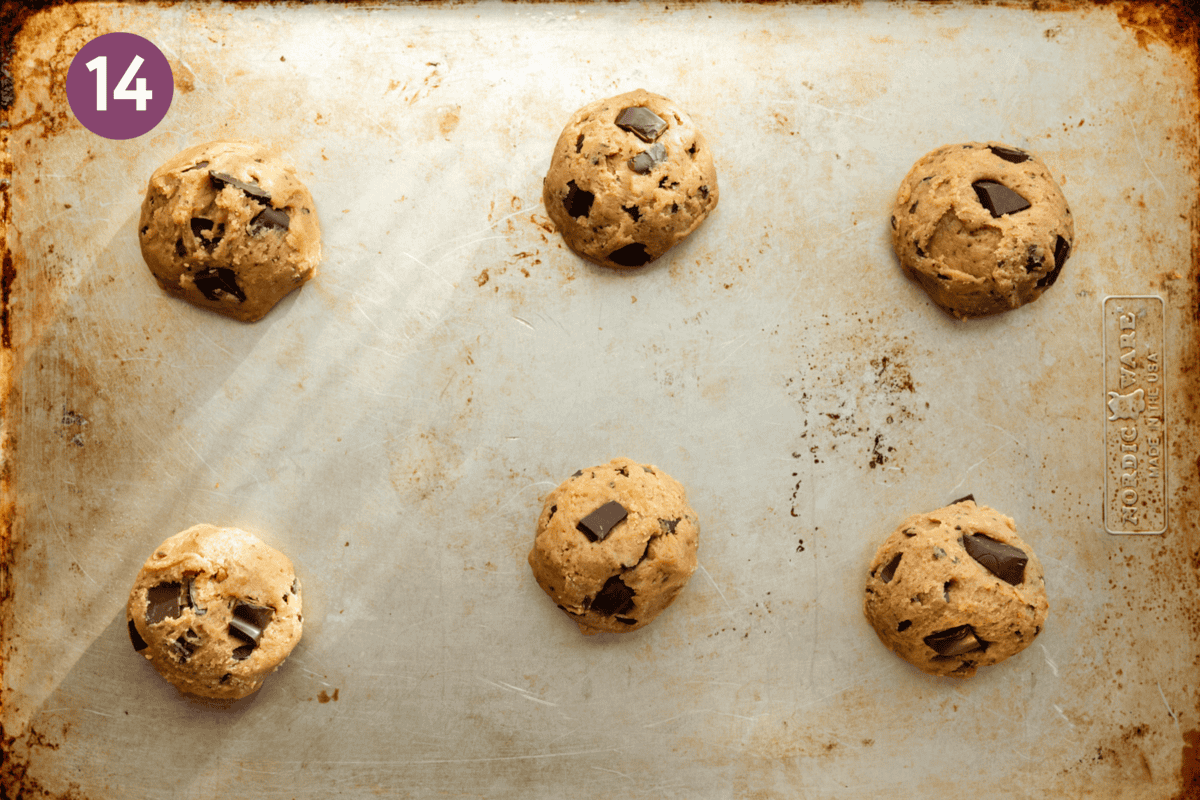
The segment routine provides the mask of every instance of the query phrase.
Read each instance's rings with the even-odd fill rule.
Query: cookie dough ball
[[[948,145],[938,148],[919,160],[901,183],[891,220],[894,247],[903,271],[921,285],[935,303],[958,319],[980,317],[1013,309],[1033,301],[1054,284],[1072,250],[1074,239],[1073,221],[1065,197],[1042,161],[1028,152],[995,142]]]
[[[278,155],[250,143],[214,142],[185,149],[153,173],[142,207],[139,234],[142,255],[161,287],[168,293],[201,307],[244,321],[256,321],[265,315],[277,302],[313,276],[321,257],[320,231],[312,197],[291,168]]]
[[[537,525],[536,540],[527,560],[539,585],[578,625],[583,634],[633,631],[647,624],[672,603],[695,569],[700,525],[681,485],[660,469],[618,457],[607,464],[577,472],[547,496]]]
[[[865,614],[881,640],[898,655],[931,675],[971,677],[979,667],[998,663],[1028,647],[1041,630],[1048,612],[1042,566],[1030,547],[1017,536],[1012,519],[968,499],[933,512],[911,516],[880,546],[871,563],[864,606]]]
[[[578,111],[567,124],[557,142],[543,188],[543,204],[570,249],[597,265],[620,269],[640,267],[658,258],[697,228],[717,204],[719,193],[711,150],[689,117],[667,98],[639,90],[591,103]]]
[[[251,534],[235,528],[220,528],[202,523],[165,540],[141,568],[127,602],[128,629],[133,645],[161,675],[182,691],[210,698],[239,699],[259,690],[264,678],[283,662],[301,637],[302,622],[300,586],[289,559]]]

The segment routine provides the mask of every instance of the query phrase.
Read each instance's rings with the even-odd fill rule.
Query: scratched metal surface
[[[179,6],[67,6],[32,20],[18,39],[17,102],[10,115],[12,384],[5,420],[13,518],[2,715],[10,781],[70,798],[395,797],[831,797],[928,796],[1167,798],[1196,778],[1200,717],[1195,418],[1194,251],[1198,135],[1194,75],[1185,56],[1115,7],[1049,11],[965,6],[475,5],[363,8]],[[226,136],[278,144],[300,168],[322,215],[326,257],[319,277],[254,326],[205,314],[160,293],[139,257],[135,226],[147,176],[184,146]],[[896,185],[916,158],[941,143],[992,138],[1037,151],[1062,183],[1076,217],[1078,247],[1057,285],[1033,306],[985,321],[953,322],[901,275],[889,248],[887,216]],[[884,650],[862,617],[861,595],[870,554],[901,518],[969,493],[1012,516],[1045,564],[1052,608],[1045,632],[1025,653],[966,682],[925,677]],[[130,650],[122,614],[127,589],[145,556],[166,536],[201,521],[251,528],[291,555],[305,584],[305,639],[256,697],[219,709],[179,696]],[[690,241],[647,270],[615,275],[579,261],[548,228],[539,194],[551,147],[569,113],[589,100],[641,86],[674,97],[703,127],[716,154],[722,204]],[[700,567],[676,605],[643,632],[585,638],[536,588],[525,561],[542,495],[574,470],[618,455],[655,463],[684,482],[702,521]],[[1165,300],[1170,523],[1163,537],[1116,537],[1103,532],[1105,386],[1101,376],[1103,297],[1153,294]],[[137,141],[103,142],[74,123],[58,84],[78,46],[107,30],[134,30],[160,45],[176,70],[176,100],[162,125]]]

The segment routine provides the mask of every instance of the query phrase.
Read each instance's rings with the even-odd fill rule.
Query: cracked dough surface
[[[132,644],[162,676],[182,691],[210,698],[239,699],[259,690],[264,678],[285,660],[302,635],[302,604],[299,584],[290,559],[252,534],[239,529],[200,524],[167,539],[154,552],[139,571],[127,603],[127,618]],[[262,629],[256,646],[251,644],[254,627]]]
[[[320,229],[312,196],[281,156],[254,144],[239,142],[213,142],[188,148],[162,165],[151,177],[141,211],[139,238],[143,257],[163,291],[199,306],[242,321],[258,321],[286,295],[314,276],[321,257]]]
[[[985,316],[1013,309],[1036,300],[1055,282],[1074,245],[1073,221],[1066,199],[1044,163],[1033,154],[996,142],[972,143],[941,146],[919,159],[900,185],[891,218],[893,244],[904,273],[919,283],[938,306],[959,319]],[[1030,207],[996,216],[984,206],[975,185],[981,181],[1000,183],[1028,202]]]
[[[594,102],[577,111],[565,127],[556,144],[543,188],[544,207],[569,248],[595,264],[617,269],[641,266],[656,259],[695,230],[717,205],[719,194],[711,149],[690,118],[669,99],[640,89]],[[652,143],[615,124],[622,110],[633,107],[647,108],[668,124]],[[645,174],[638,173],[630,162],[661,144],[664,160],[649,166]],[[656,159],[641,156],[646,163]]]
[[[1043,569],[1032,549],[1017,535],[1012,518],[968,500],[928,513],[914,515],[904,520],[879,548],[870,565],[864,607],[865,614],[884,645],[928,674],[971,677],[978,667],[999,663],[1028,647],[1040,632],[1048,614]],[[963,537],[976,534],[1023,551],[1027,558],[1021,582],[1013,585],[995,574],[968,553]],[[976,639],[985,649],[954,655],[940,655],[925,641],[926,637],[969,624]]]
[[[538,521],[535,542],[527,560],[539,585],[578,625],[583,634],[633,631],[646,625],[674,601],[696,568],[699,528],[697,517],[687,501],[685,490],[676,480],[652,465],[643,465],[626,458],[617,458],[604,465],[581,470],[547,495]],[[594,511],[614,499],[627,511],[627,518],[613,526],[604,538],[593,542],[576,526]]]

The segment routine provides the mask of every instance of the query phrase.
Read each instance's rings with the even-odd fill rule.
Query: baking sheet
[[[1195,49],[1177,48],[1153,6],[795,5],[686,4],[182,5],[73,5],[35,15],[18,35],[11,65],[18,94],[4,132],[12,165],[5,438],[10,531],[4,613],[4,781],[49,795],[92,798],[337,797],[879,797],[1181,797],[1197,788],[1200,717],[1195,414],[1197,114]],[[206,314],[160,293],[141,260],[135,230],[147,176],[184,146],[226,136],[279,145],[299,167],[321,213],[326,253],[319,277],[252,326]],[[896,185],[918,156],[945,142],[992,139],[1035,150],[1062,184],[1076,218],[1077,248],[1056,286],[1032,306],[992,319],[958,323],[941,313],[897,269],[886,224]],[[885,651],[861,616],[868,558],[900,519],[968,494],[1011,515],[1045,565],[1052,609],[1045,631],[1026,652],[965,682],[926,677]],[[122,608],[134,574],[158,541],[197,522],[243,526],[287,552],[305,584],[305,639],[256,696],[221,708],[177,695],[129,647]],[[703,228],[658,263],[625,275],[594,268],[566,251],[540,206],[541,177],[562,124],[584,102],[640,87],[672,97],[691,113],[715,151],[722,202]],[[700,566],[681,598],[651,626],[635,633],[584,638],[537,588],[525,562],[542,495],[576,469],[622,455],[658,465],[684,483],[702,522]],[[1167,530],[1161,536],[1106,533],[1106,297],[1151,296],[1162,301]],[[124,143],[98,139],[72,119],[60,83],[77,48],[109,30],[137,31],[165,51],[177,80],[172,110],[153,133]]]

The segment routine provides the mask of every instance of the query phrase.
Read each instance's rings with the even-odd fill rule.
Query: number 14
[[[144,60],[136,55],[113,92],[113,99],[134,100],[138,111],[147,111],[147,101],[153,97],[152,91],[146,88],[146,78],[136,78],[136,89],[130,89],[130,85]],[[99,56],[86,63],[87,70],[96,73],[96,111],[107,111],[107,56]]]

